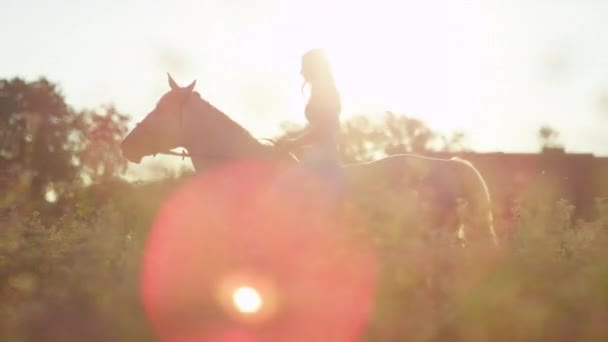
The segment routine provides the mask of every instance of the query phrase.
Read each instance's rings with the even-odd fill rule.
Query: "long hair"
[[[302,85],[301,92],[304,93],[304,90],[307,85],[313,86],[318,83],[324,83],[325,85],[329,85],[335,88],[335,81],[328,56],[324,50],[319,48],[308,50],[302,57],[302,69],[307,71]]]

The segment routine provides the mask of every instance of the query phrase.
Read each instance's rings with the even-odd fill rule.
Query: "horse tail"
[[[450,159],[456,161],[467,167],[466,168],[464,178],[465,179],[464,190],[469,201],[468,205],[473,206],[466,216],[474,216],[469,219],[478,224],[473,224],[473,229],[479,229],[480,226],[487,230],[494,245],[498,246],[499,242],[496,233],[494,223],[494,219],[492,211],[492,203],[489,189],[483,177],[479,171],[470,161],[456,157]]]

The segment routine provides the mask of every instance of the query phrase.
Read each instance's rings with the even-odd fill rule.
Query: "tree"
[[[85,110],[80,112],[78,118],[80,137],[82,149],[79,153],[79,158],[82,162],[83,166],[83,172],[94,181],[103,182],[116,175],[125,171],[126,167],[126,160],[122,157],[119,145],[127,132],[128,116],[120,113],[112,106],[108,106],[97,110]]]
[[[56,85],[43,78],[30,83],[18,78],[10,80],[0,80],[0,168],[9,182],[13,182],[20,178],[26,178],[30,185],[31,193],[39,195],[46,191],[46,186],[53,182],[69,180],[75,176],[77,168],[72,160],[74,144],[70,139],[73,129],[72,124],[74,118],[62,95]]]
[[[68,183],[79,179],[84,174],[88,173],[105,179],[122,171],[124,164],[117,146],[120,138],[126,131],[126,117],[110,106],[103,111],[86,111],[76,112],[66,102],[58,86],[44,78],[29,82],[19,78],[8,80],[0,80],[0,187],[9,188],[21,185],[30,196],[40,199],[51,189],[62,183]]]
[[[558,142],[558,138],[559,134],[556,130],[546,124],[539,129],[538,134],[539,142],[540,140],[541,149],[545,149],[560,148],[561,144]]]

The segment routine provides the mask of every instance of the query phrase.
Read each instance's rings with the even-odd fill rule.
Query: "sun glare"
[[[292,1],[284,0],[295,7],[283,14],[298,26],[307,28],[296,32],[290,31],[286,44],[303,51],[310,47],[324,47],[328,52],[343,100],[343,114],[372,114],[389,110],[417,116],[439,129],[470,128],[472,118],[480,109],[480,36],[481,14],[479,9],[452,4],[446,1],[414,4],[389,0],[367,1],[354,3],[339,0],[330,4],[326,1],[314,0],[295,6]],[[313,25],[305,18],[315,18]]]
[[[238,311],[242,313],[249,314],[255,313],[259,311],[263,304],[262,298],[257,290],[251,287],[247,286],[243,286],[236,289],[233,293],[232,299],[235,306]]]

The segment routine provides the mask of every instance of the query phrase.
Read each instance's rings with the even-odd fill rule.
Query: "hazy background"
[[[327,1],[252,0],[184,1],[0,1],[0,341],[148,341],[200,332],[232,339],[289,340],[280,336],[308,336],[310,341],[344,339],[315,337],[314,333],[345,333],[372,341],[608,341],[608,158],[581,158],[549,149],[529,156],[458,153],[476,166],[488,185],[500,248],[495,249],[475,230],[475,219],[464,214],[476,205],[451,205],[443,185],[457,182],[447,190],[472,190],[457,178],[441,177],[444,167],[425,171],[413,162],[400,178],[393,170],[378,177],[353,177],[326,187],[300,172],[287,172],[276,188],[274,165],[231,163],[201,174],[171,172],[191,163],[176,157],[150,158],[127,172],[119,144],[129,128],[144,117],[168,88],[167,70],[184,86],[196,78],[201,94],[259,137],[277,134],[283,121],[303,122],[300,68],[300,55],[311,47],[326,47],[331,55],[345,104],[340,160],[358,163],[384,154],[419,153],[444,156],[464,150],[457,130],[466,132],[466,147],[478,151],[534,152],[561,144],[570,152],[583,152],[608,157],[608,1],[573,0],[533,1]],[[228,294],[244,285],[256,289],[265,303],[285,305],[273,318],[258,325],[239,324],[215,289]],[[466,249],[432,223],[466,218]],[[556,139],[549,127],[541,140],[537,134],[544,124],[561,133]],[[343,205],[326,201],[334,197],[348,200]],[[342,189],[345,197],[330,193]],[[56,92],[59,83],[65,98]]]
[[[303,98],[300,93],[299,57],[308,48],[320,46],[329,49],[345,103],[344,115],[379,112],[386,109],[413,115],[440,131],[462,130],[466,133],[470,147],[478,151],[538,151],[536,133],[540,125],[548,124],[560,132],[560,140],[569,152],[591,152],[597,155],[608,155],[608,12],[608,2],[597,0],[508,1],[483,0],[453,2],[448,0],[414,1],[363,0],[359,1],[320,1],[270,0],[244,1],[224,0],[155,2],[128,0],[85,1],[0,0],[0,39],[3,48],[0,57],[0,77],[22,76],[28,79],[45,76],[61,85],[67,102],[77,107],[91,107],[111,102],[138,121],[152,109],[159,96],[168,89],[165,72],[170,71],[179,83],[186,84],[197,78],[199,92],[258,136],[274,134],[282,120],[302,121]]]

